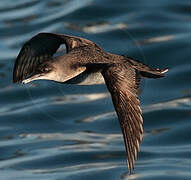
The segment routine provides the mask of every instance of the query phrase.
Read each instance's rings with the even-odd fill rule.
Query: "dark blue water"
[[[114,180],[121,179],[153,180],[170,179],[191,179],[191,87],[190,83],[191,77],[191,0],[175,0],[171,1],[163,0],[158,1],[148,0],[120,0],[116,1],[108,0],[30,0],[1,0],[0,5],[0,180],[63,180],[67,179],[74,180],[85,179],[89,180],[106,179]],[[47,32],[55,32],[75,35],[87,38],[95,42],[109,52],[131,56],[153,67],[169,67],[170,71],[165,78],[155,80],[147,79],[143,81],[140,97],[142,105],[144,122],[144,134],[143,141],[133,175],[128,176],[124,145],[118,121],[109,94],[104,85],[94,86],[75,86],[63,85],[45,81],[37,81],[24,86],[12,84],[12,71],[14,61],[23,43],[34,35],[42,31]]]

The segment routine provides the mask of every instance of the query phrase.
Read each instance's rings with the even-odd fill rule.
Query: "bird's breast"
[[[86,85],[90,85],[103,84],[105,83],[104,79],[101,73],[99,72],[88,73],[84,72],[85,73],[82,73],[79,75],[71,79],[64,83],[71,84]]]

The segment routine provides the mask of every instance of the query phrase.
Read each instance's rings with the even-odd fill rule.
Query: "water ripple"
[[[188,0],[156,1],[149,0],[145,1],[137,0],[131,2],[123,0],[117,1],[106,0],[102,1],[88,0],[57,0],[53,1],[25,0],[7,0],[0,2],[0,63],[0,151],[1,155],[0,162],[0,172],[3,180],[22,179],[56,180],[71,179],[88,179],[95,180],[108,179],[112,180],[121,179],[135,179],[139,180],[150,179],[190,179],[191,151],[190,153],[191,103],[190,71],[191,67],[190,58],[190,14],[191,4]],[[127,171],[125,149],[119,123],[109,93],[104,86],[81,87],[50,84],[52,82],[35,82],[26,86],[12,85],[12,70],[14,61],[23,43],[41,31],[48,31],[82,36],[96,42],[106,50],[115,53],[131,56],[153,67],[169,67],[169,72],[165,78],[154,80],[146,79],[140,95],[144,121],[144,137],[133,175],[129,176]]]

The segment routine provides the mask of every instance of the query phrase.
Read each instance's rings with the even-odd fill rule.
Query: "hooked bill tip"
[[[33,76],[23,80],[22,81],[21,83],[24,84],[26,84],[39,78],[39,75],[35,75]]]
[[[29,82],[26,78],[26,80],[24,80],[21,82],[23,85],[29,83],[30,81]]]

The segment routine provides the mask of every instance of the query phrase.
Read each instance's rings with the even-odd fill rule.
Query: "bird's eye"
[[[43,67],[41,70],[42,73],[43,71],[43,73],[48,71],[49,69],[47,67]]]
[[[48,66],[46,65],[42,65],[44,66],[40,66],[37,71],[39,72],[37,73],[45,73],[49,71],[50,70]]]

